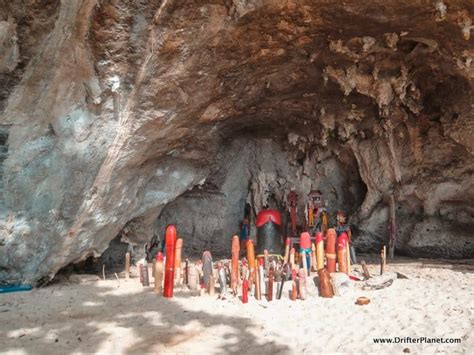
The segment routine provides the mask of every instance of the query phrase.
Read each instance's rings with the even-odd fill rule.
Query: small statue
[[[311,190],[307,197],[307,207],[305,211],[306,223],[307,229],[312,232],[321,231],[325,229],[327,230],[327,217],[326,213],[325,202],[321,191],[317,190]]]
[[[256,247],[257,257],[263,257],[266,249],[270,261],[275,257],[279,258],[283,253],[284,249],[281,231],[281,216],[278,210],[271,210],[267,209],[259,212],[256,219],[257,237],[257,242]]]
[[[247,242],[249,240],[250,230],[250,222],[248,218],[244,218],[241,223],[240,233],[239,237],[240,241],[240,249],[241,251],[245,251]]]
[[[350,237],[351,235],[350,230],[350,226],[346,223],[347,219],[345,213],[341,211],[337,211],[336,216],[336,220],[337,224],[336,228],[337,236],[339,236],[342,232],[346,232],[349,236]]]
[[[250,222],[251,208],[250,204],[247,203],[245,206],[244,213],[244,218],[241,223],[240,228],[240,233],[239,237],[240,241],[240,250],[241,252],[246,250],[246,245],[250,235]]]
[[[327,232],[328,228],[328,217],[327,212],[325,208],[324,207],[321,213],[321,226],[322,230],[321,230],[324,235]]]
[[[297,232],[297,205],[298,195],[295,190],[292,189],[289,193],[288,196],[288,201],[290,217],[291,227],[291,234],[293,237],[296,236]]]

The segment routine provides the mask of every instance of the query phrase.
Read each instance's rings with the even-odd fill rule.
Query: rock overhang
[[[50,5],[38,15],[51,35],[35,44],[26,28],[33,28],[34,21],[17,23],[20,52],[29,55],[9,77],[8,102],[2,114],[4,123],[11,124],[8,157],[4,162],[8,184],[3,185],[5,220],[2,239],[9,241],[4,248],[3,279],[12,276],[31,280],[50,275],[69,262],[102,252],[125,224],[141,224],[140,233],[151,233],[149,228],[160,211],[175,198],[210,176],[219,154],[234,139],[272,139],[297,152],[290,156],[311,165],[326,155],[352,155],[368,193],[352,218],[360,231],[360,248],[372,248],[385,232],[384,196],[394,192],[406,224],[401,228],[400,249],[415,255],[423,255],[423,245],[438,236],[453,246],[448,255],[472,256],[468,230],[473,223],[467,196],[472,196],[472,139],[472,39],[465,34],[474,6],[468,1],[446,1],[446,14],[431,2],[377,1],[362,2],[350,1],[335,4],[328,1],[213,1],[205,2],[157,1],[129,4],[88,1]],[[35,254],[16,245],[27,243],[24,233],[26,224],[41,253],[32,267],[13,269]],[[37,138],[53,142],[32,165],[26,153]],[[68,135],[60,131],[69,117],[77,118]],[[184,184],[174,184],[172,169],[182,170]],[[161,178],[154,176],[157,168],[171,173]],[[442,228],[426,228],[437,217]],[[20,10],[13,7],[7,10],[18,20]],[[44,194],[54,195],[45,211]],[[440,246],[427,254],[444,256]],[[415,233],[424,243],[408,242]],[[291,135],[299,136],[295,144],[286,143]],[[73,81],[63,90],[67,74]],[[461,231],[457,236],[449,233],[450,228]],[[459,222],[452,214],[466,215]]]

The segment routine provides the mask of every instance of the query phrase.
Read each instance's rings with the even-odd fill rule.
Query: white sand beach
[[[474,348],[474,276],[472,269],[460,267],[432,267],[413,259],[401,259],[387,266],[387,270],[403,273],[408,279],[397,278],[390,287],[379,290],[363,291],[355,287],[342,296],[326,299],[319,297],[314,282],[309,282],[309,297],[305,300],[290,301],[286,292],[281,300],[256,300],[251,295],[248,304],[242,304],[239,298],[229,296],[222,300],[207,295],[199,296],[186,289],[176,289],[173,299],[166,299],[153,293],[153,283],[147,288],[142,287],[137,278],[125,279],[110,279],[82,284],[63,282],[29,292],[4,294],[0,295],[0,352],[4,354],[57,354],[80,353],[123,354],[153,353],[158,354],[278,354],[353,353],[467,353]],[[412,344],[408,343],[380,344],[373,343],[376,337],[401,338],[461,338],[461,344]],[[370,305],[356,306],[355,301],[360,295],[370,298]],[[378,265],[368,264],[372,274],[378,273]]]

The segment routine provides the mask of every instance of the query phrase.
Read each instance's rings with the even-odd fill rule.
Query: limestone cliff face
[[[243,209],[242,202],[250,197],[256,208],[281,197],[291,184],[301,189],[325,187],[333,205],[350,211],[359,249],[376,249],[387,233],[387,195],[395,194],[399,224],[397,250],[408,254],[454,257],[473,257],[474,197],[473,40],[470,36],[474,11],[473,1],[331,1],[221,0],[207,1],[31,0],[24,6],[11,1],[0,9],[0,281],[34,281],[51,276],[66,265],[103,252],[118,233],[129,243],[143,244],[168,221],[184,219],[182,235],[197,249],[216,245],[221,252]],[[199,221],[205,217],[195,204],[210,212],[224,206],[205,228]]]

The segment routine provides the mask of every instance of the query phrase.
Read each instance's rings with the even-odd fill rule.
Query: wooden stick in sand
[[[234,235],[232,239],[232,246],[231,250],[232,254],[231,273],[231,288],[233,291],[234,296],[237,296],[238,278],[239,278],[238,274],[239,268],[239,261],[240,243],[238,235]]]
[[[280,300],[281,298],[285,282],[285,281],[291,277],[291,269],[290,264],[287,263],[282,266],[282,269],[281,269],[279,274],[277,275],[281,281],[281,282],[277,291],[277,299]]]
[[[308,272],[307,263],[306,253],[305,251],[301,251],[301,256],[303,269],[306,273]]]
[[[126,252],[125,257],[125,278],[128,279],[130,278],[130,256],[131,258],[130,252]]]
[[[249,267],[248,269],[248,261],[245,256],[241,259],[242,269],[242,285],[243,283],[243,279],[244,279],[247,277],[248,280]]]
[[[347,250],[348,239],[347,234],[346,232],[342,232],[338,238],[337,241],[337,255],[338,267],[338,271],[342,273],[348,274],[347,253],[348,248]]]
[[[243,272],[241,272],[241,267],[240,269],[239,260],[237,263],[237,287],[242,285],[243,279]]]
[[[210,252],[211,251],[204,251],[202,257],[202,263],[203,279],[204,287],[207,288],[209,283],[209,279],[211,275],[212,277],[213,271],[212,256]]]
[[[183,239],[179,237],[176,241],[175,250],[175,263],[174,265],[175,269],[174,280],[174,284],[177,285],[181,284],[181,259],[182,255]]]
[[[385,244],[381,250],[381,260],[380,271],[380,275],[384,275],[383,274],[385,270],[386,260],[386,247]]]
[[[276,298],[277,300],[281,299],[281,295],[283,283],[282,270],[277,269],[275,270],[275,274],[276,290]]]
[[[324,268],[324,244],[323,235],[321,232],[317,232],[316,237],[316,264],[317,262],[316,271],[317,271],[323,268]]]
[[[363,260],[362,259],[361,264],[363,270],[363,274],[365,278],[365,279],[369,279],[371,276],[368,269],[365,261]]]
[[[351,271],[351,264],[350,247],[350,243],[348,242],[346,246],[346,250],[347,262],[348,275],[350,275]]]
[[[189,260],[187,257],[185,260],[184,281],[182,282],[186,285],[188,285],[189,281]]]
[[[191,265],[189,266],[188,275],[188,285],[189,289],[194,290],[199,290],[200,288],[199,275],[198,267],[197,269],[196,265]]]
[[[210,276],[209,276],[207,288],[208,293],[210,296],[214,296],[215,294],[215,280],[213,275],[212,272]]]
[[[390,259],[394,259],[394,255],[396,236],[396,216],[395,203],[395,199],[393,194],[391,194],[389,200],[390,211],[389,230],[389,255]]]
[[[291,248],[290,255],[290,261],[289,261],[291,268],[294,268],[295,264],[295,248]]]
[[[273,297],[273,286],[274,270],[273,266],[270,266],[268,273],[268,280],[267,295],[267,299],[269,302],[272,301]]]
[[[248,272],[245,272],[242,287],[242,303],[248,303],[248,291],[249,287],[248,280]]]
[[[149,279],[148,264],[146,260],[144,260],[143,265],[143,286],[149,287]]]
[[[258,268],[260,287],[260,292],[261,292],[260,296],[264,295],[266,292],[266,288],[265,290],[266,285],[265,283],[265,279],[264,274],[265,276],[264,267],[264,261],[263,259],[259,259],[258,262]],[[257,264],[257,261],[256,262]]]
[[[144,269],[143,264],[141,261],[138,263],[139,279],[140,283],[141,283],[143,287],[144,285]]]
[[[155,265],[154,286],[154,292],[158,294],[161,294],[162,290],[162,285],[164,273],[164,267],[163,256],[161,252],[158,252],[155,259],[156,261]]]
[[[299,296],[301,300],[305,300],[307,296],[306,284],[307,272],[304,268],[302,269],[300,269],[298,275],[298,280]]]
[[[251,288],[253,283],[255,282],[256,276],[255,254],[255,253],[253,240],[249,239],[247,242],[247,256],[249,272],[250,272],[249,277],[248,284],[249,282],[249,289]]]
[[[256,272],[255,279],[255,298],[258,300],[262,299],[261,298],[261,287],[260,272]],[[256,258],[253,265],[257,265],[258,262]]]
[[[290,238],[287,238],[285,242],[285,247],[284,262],[283,262],[284,264],[288,263],[289,256],[290,250]]]
[[[326,298],[332,298],[334,294],[333,289],[331,283],[331,277],[327,269],[323,268],[318,270],[318,274],[320,286],[320,293],[321,297]]]
[[[218,280],[220,288],[220,293],[221,297],[225,295],[227,292],[227,278],[226,269],[222,261],[218,265]]]
[[[174,225],[169,225],[166,230],[165,242],[166,246],[166,257],[165,268],[164,283],[163,296],[169,298],[173,298],[174,276],[175,252],[175,245],[177,237],[176,229]]]
[[[297,273],[296,268],[293,268],[292,271],[292,286],[291,299],[292,301],[296,301],[298,292],[297,287]]]
[[[327,257],[327,269],[329,273],[337,272],[336,271],[336,230],[332,228],[330,228],[327,232],[326,259]]]
[[[312,243],[311,248],[312,250],[311,255],[312,263],[311,261],[312,267],[312,271],[317,271],[317,262],[316,251],[316,247],[314,243]]]

